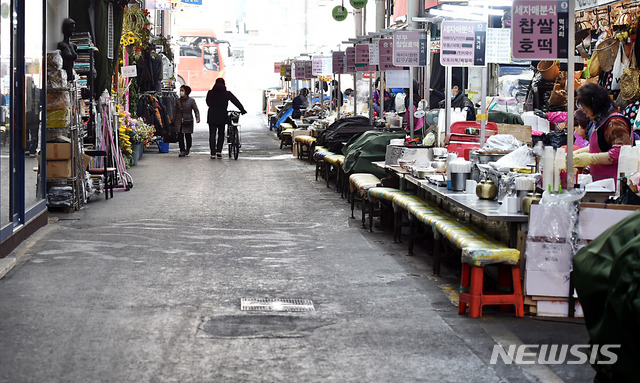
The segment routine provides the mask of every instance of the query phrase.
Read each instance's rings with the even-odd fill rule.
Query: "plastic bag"
[[[488,138],[485,145],[482,149],[483,152],[495,151],[502,152],[510,152],[522,146],[524,144],[516,139],[513,135],[505,134],[496,134]]]
[[[532,210],[526,248],[527,270],[535,270],[544,271],[559,276],[568,275],[572,269],[572,259],[579,249],[585,245],[585,241],[580,237],[579,222],[579,202],[587,192],[580,189],[573,190],[559,194],[544,192],[539,206]]]

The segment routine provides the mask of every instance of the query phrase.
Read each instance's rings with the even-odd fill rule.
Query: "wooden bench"
[[[318,179],[318,175],[324,176],[324,171],[325,165],[324,158],[325,156],[335,154],[326,148],[321,146],[315,146],[314,151],[313,158],[316,164],[315,175],[316,182]]]
[[[365,227],[365,218],[364,197],[370,188],[375,187],[382,181],[374,175],[367,173],[354,173],[349,176],[349,187],[350,191],[349,195],[349,199],[351,206],[351,218],[354,218],[354,211],[356,199],[361,202],[362,222],[362,226]]]
[[[303,159],[306,155],[311,163],[312,160],[312,156],[314,149],[316,138],[312,137],[308,135],[299,135],[294,138],[295,143],[297,146],[298,159]]]
[[[293,151],[293,149],[292,134],[294,130],[293,125],[284,122],[280,124],[281,130],[282,128],[280,135],[280,149],[281,149],[285,146],[291,146],[291,150]]]
[[[469,316],[473,318],[481,317],[483,305],[514,305],[517,318],[525,316],[519,265],[520,252],[494,239],[468,223],[459,221],[438,207],[412,194],[392,188],[375,187],[368,190],[369,208],[369,229],[372,230],[373,208],[372,200],[384,200],[392,203],[395,212],[394,223],[394,240],[399,239],[401,212],[405,211],[412,217],[431,229],[433,237],[434,273],[438,274],[441,255],[441,240],[445,239],[461,251],[462,270],[459,300],[459,314],[464,314],[469,306]],[[499,270],[498,282],[500,287],[498,291],[488,291],[483,288],[484,266],[498,264]]]
[[[325,175],[327,187],[331,186],[329,184],[331,173],[335,173],[336,183],[337,187],[337,191],[340,191],[340,183],[342,171],[342,166],[344,162],[345,156],[341,154],[332,154],[324,156],[323,160],[325,164],[324,168],[325,170]]]

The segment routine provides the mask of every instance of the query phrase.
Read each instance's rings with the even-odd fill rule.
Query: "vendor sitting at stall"
[[[372,98],[372,106],[377,116],[382,117],[381,111],[380,100],[380,78],[376,78],[376,89],[373,93]],[[384,92],[384,110],[387,112],[393,110],[394,106],[394,102],[392,101],[390,92],[386,90]]]
[[[573,163],[574,167],[589,167],[593,180],[596,181],[608,178],[617,178],[618,159],[621,145],[633,145],[633,133],[630,122],[620,112],[611,99],[607,90],[596,84],[588,83],[578,88],[576,103],[578,109],[582,109],[593,124],[594,128],[589,139],[589,146],[578,150],[574,151]]]
[[[292,106],[293,110],[292,114],[292,118],[297,119],[301,118],[302,114],[301,109],[306,108],[308,105],[307,95],[308,97],[309,92],[307,88],[303,88],[297,96],[293,100],[293,104]]]
[[[476,121],[476,113],[474,105],[472,101],[464,94],[464,90],[461,85],[460,81],[454,79],[452,88],[451,93],[451,108],[453,109],[460,108],[461,110],[466,112],[466,121]],[[440,108],[444,108],[446,104],[446,100],[442,100],[439,104]]]

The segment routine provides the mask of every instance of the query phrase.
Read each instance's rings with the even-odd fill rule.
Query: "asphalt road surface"
[[[192,153],[179,159],[176,143],[166,155],[150,147],[131,172],[134,182],[133,190],[116,192],[115,199],[90,202],[80,213],[50,215],[50,222],[14,252],[19,264],[0,281],[0,382],[469,382],[582,382],[594,379],[590,365],[560,365],[556,366],[489,364],[493,346],[526,343],[588,343],[585,325],[514,318],[512,313],[486,309],[483,320],[460,315],[449,296],[456,291],[458,269],[445,267],[441,279],[431,276],[431,258],[420,248],[416,257],[407,256],[406,244],[394,244],[389,233],[363,231],[358,219],[350,219],[349,204],[321,181],[315,181],[314,167],[283,151],[261,115],[246,115],[241,118],[243,147],[239,160],[209,158],[206,123],[197,125]],[[311,299],[315,311],[289,312],[241,311],[241,298]]]

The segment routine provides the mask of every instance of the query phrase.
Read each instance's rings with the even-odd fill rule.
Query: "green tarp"
[[[602,345],[609,344],[620,344],[621,348],[609,350],[619,356],[615,364],[593,364],[597,373],[595,381],[599,383],[606,382],[637,382],[640,376],[637,365],[640,361],[640,211],[636,211],[627,218],[610,228],[578,252],[574,258],[573,280],[584,312],[586,324],[592,344]],[[606,361],[610,358],[600,357],[600,361]]]
[[[359,173],[370,173],[375,175],[380,178],[385,177],[385,171],[373,166],[372,162],[385,161],[386,149],[391,139],[405,139],[406,132],[385,132],[373,131],[367,131],[358,136],[354,137],[343,147],[342,152],[345,157],[343,169],[346,174]]]

